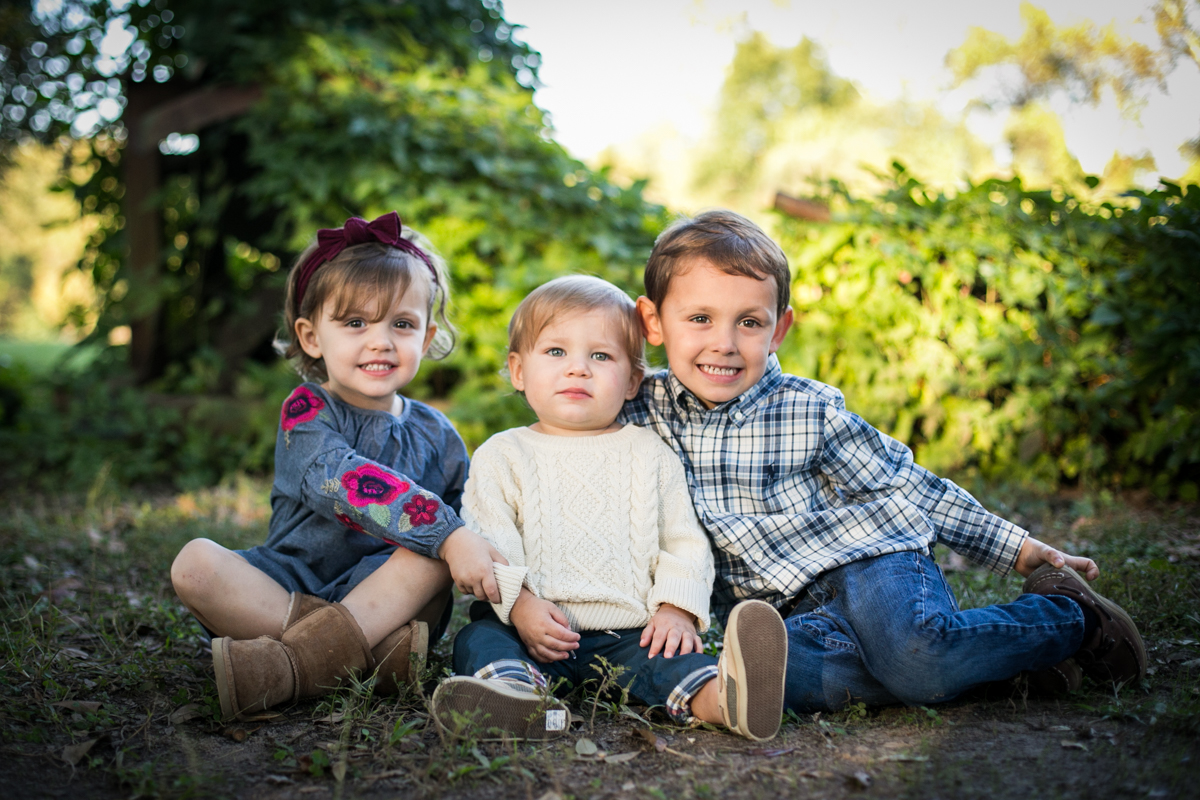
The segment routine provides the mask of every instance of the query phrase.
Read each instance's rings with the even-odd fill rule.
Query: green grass
[[[1000,767],[985,769],[954,741],[975,726],[1052,715],[1118,731],[1110,774],[1092,770],[1099,786],[1187,787],[1198,769],[1186,756],[1200,722],[1200,591],[1200,514],[1195,506],[1138,507],[1124,500],[995,492],[984,501],[1002,508],[1049,543],[1091,556],[1101,563],[1100,589],[1131,611],[1150,645],[1152,673],[1144,684],[1119,692],[1089,683],[1078,694],[1038,706],[1007,686],[931,709],[871,709],[855,704],[838,713],[788,718],[778,741],[764,747],[717,733],[684,731],[641,709],[676,754],[647,752],[620,767],[577,760],[573,739],[541,745],[495,742],[475,733],[453,741],[428,724],[427,695],[449,664],[449,639],[437,644],[423,691],[394,700],[373,697],[368,683],[286,710],[283,719],[222,724],[200,629],[174,596],[168,578],[169,563],[186,540],[203,535],[235,548],[262,542],[267,527],[269,483],[244,477],[217,488],[182,494],[111,489],[103,484],[34,494],[7,486],[0,521],[0,759],[16,765],[2,775],[16,789],[57,797],[75,794],[78,783],[127,796],[212,797],[268,791],[268,776],[289,788],[327,786],[351,796],[380,792],[421,796],[483,792],[499,797],[540,796],[549,789],[577,797],[607,796],[632,781],[640,796],[765,797],[821,785],[829,796],[846,796],[847,755],[866,750],[865,762],[883,789],[917,797],[951,793],[971,780],[996,797],[1022,796]],[[643,724],[622,713],[621,704],[581,690],[570,701],[584,722],[574,736],[589,736],[610,753],[649,749],[629,734]],[[1000,578],[972,568],[947,571],[963,607],[1007,601],[1019,591],[1020,578]],[[62,757],[94,740],[71,770]],[[892,762],[879,754],[910,753],[927,761]],[[1100,737],[1079,758],[1106,751],[1110,740]],[[458,602],[452,631],[465,624],[465,601]],[[1064,757],[1053,733],[1047,763]],[[797,749],[786,758],[769,754],[772,747]],[[1072,796],[1072,785],[1063,784],[1051,796]],[[885,750],[890,740],[902,740],[905,750]],[[1136,742],[1142,756],[1134,757],[1123,742]],[[992,746],[1004,750],[1002,734]]]
[[[32,374],[39,375],[49,373],[56,364],[75,347],[69,343],[54,341],[32,341],[0,337],[0,366],[7,367],[21,364]],[[83,370],[93,361],[98,353],[98,348],[81,348],[71,355],[69,365],[72,370]]]

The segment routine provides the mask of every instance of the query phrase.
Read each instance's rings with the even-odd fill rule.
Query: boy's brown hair
[[[749,277],[762,281],[774,277],[776,288],[777,314],[782,315],[789,305],[791,276],[786,257],[781,248],[760,228],[748,219],[728,210],[712,210],[691,218],[684,217],[673,223],[659,235],[645,269],[644,280],[646,294],[656,308],[660,308],[673,277],[686,271],[689,261],[701,257],[725,273]]]
[[[293,363],[294,368],[306,380],[323,383],[329,377],[323,360],[311,358],[300,346],[295,333],[296,319],[305,317],[315,324],[328,303],[331,317],[336,320],[348,319],[352,315],[374,310],[372,322],[381,320],[415,281],[424,283],[428,291],[427,323],[437,323],[438,329],[425,357],[437,360],[452,352],[456,339],[456,332],[446,316],[449,299],[449,279],[446,264],[422,235],[406,227],[401,235],[419,246],[429,256],[433,269],[414,254],[380,242],[365,243],[347,247],[313,272],[298,308],[296,303],[297,287],[301,266],[319,244],[315,241],[300,254],[288,277],[284,313],[284,326],[274,341],[275,350]]]
[[[563,316],[572,313],[585,313],[599,309],[612,312],[613,318],[619,327],[621,342],[635,373],[644,375],[647,369],[640,318],[633,300],[615,285],[596,277],[583,275],[569,275],[552,280],[534,290],[521,301],[509,324],[509,352],[519,354],[529,352],[544,329]]]

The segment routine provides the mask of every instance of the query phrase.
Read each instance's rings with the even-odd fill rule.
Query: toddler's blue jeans
[[[801,713],[841,709],[853,703],[925,705],[950,700],[972,687],[1048,667],[1073,655],[1083,640],[1084,620],[1081,608],[1066,597],[1023,594],[1011,603],[961,611],[938,565],[924,553],[908,552],[872,557],[825,572],[809,585],[784,623],[789,634],[785,708]]]
[[[616,680],[621,688],[628,687],[632,699],[649,706],[661,706],[678,722],[689,722],[691,697],[709,680],[715,677],[717,658],[703,653],[691,653],[665,658],[661,654],[648,659],[649,648],[640,646],[641,628],[611,631],[580,631],[579,649],[573,650],[574,658],[543,664],[535,663],[522,643],[515,627],[503,625],[487,605],[476,603],[472,609],[472,617],[480,617],[459,632],[454,643],[453,664],[455,674],[482,677],[505,677],[521,679],[521,664],[535,676],[530,682],[540,682],[542,677],[551,685],[565,677],[569,689],[589,681],[599,682],[602,674],[592,666],[600,666],[599,658],[603,657],[612,665],[626,669]]]

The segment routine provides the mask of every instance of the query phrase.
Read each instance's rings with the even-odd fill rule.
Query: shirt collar
[[[736,420],[744,419],[760,400],[772,392],[782,383],[783,374],[776,355],[771,354],[768,359],[766,368],[762,377],[747,391],[736,397],[711,409],[707,409],[700,399],[679,380],[673,372],[668,371],[666,383],[669,397],[678,409],[685,414],[695,412],[702,413],[724,413]]]

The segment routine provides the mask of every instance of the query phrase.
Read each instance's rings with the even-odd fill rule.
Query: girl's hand
[[[696,630],[694,615],[670,604],[663,603],[643,631],[640,641],[640,647],[650,646],[648,658],[652,658],[661,651],[665,658],[670,658],[677,652],[682,654],[703,652],[703,644]]]
[[[481,600],[497,603],[501,600],[493,568],[494,561],[508,566],[508,561],[485,540],[477,534],[465,527],[459,527],[444,540],[439,552],[440,557],[447,563],[456,586],[465,595],[472,595]]]
[[[1048,563],[1055,567],[1068,566],[1090,581],[1095,580],[1100,574],[1099,568],[1092,559],[1070,555],[1053,548],[1029,536],[1021,547],[1014,569],[1021,575],[1027,577],[1039,566]]]
[[[510,621],[516,627],[522,641],[530,655],[539,663],[548,663],[569,658],[572,650],[579,648],[580,633],[570,631],[568,619],[555,604],[537,597],[526,588],[522,588],[519,596],[510,612]]]

